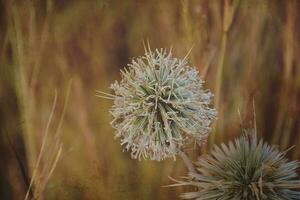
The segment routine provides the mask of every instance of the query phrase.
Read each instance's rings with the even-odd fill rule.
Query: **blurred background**
[[[218,120],[214,125],[208,143],[200,150],[188,152],[193,160],[216,144],[220,144],[240,135],[243,128],[253,128],[256,117],[258,135],[283,150],[295,146],[287,155],[291,159],[300,159],[300,6],[300,1],[294,0],[254,0],[250,1],[242,0],[159,0],[150,1],[136,0],[127,0],[121,1],[105,0],[83,1],[77,0],[19,1],[1,0],[0,5],[0,177],[0,199],[44,199],[177,199],[181,192],[192,190],[192,188],[177,187],[167,188],[161,186],[173,183],[167,176],[178,178],[188,173],[179,157],[175,163],[172,159],[161,162],[131,160],[128,152],[123,152],[118,140],[114,140],[109,111],[112,101],[95,98],[95,90],[110,92],[109,86],[113,82],[120,79],[119,70],[125,67],[131,58],[143,55],[143,42],[148,40],[152,48],[172,48],[175,56],[183,58],[192,47],[189,62],[198,69],[201,75],[206,81],[205,87],[215,94],[212,104],[218,111]]]

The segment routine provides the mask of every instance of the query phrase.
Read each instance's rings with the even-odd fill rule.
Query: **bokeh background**
[[[0,5],[0,180],[0,199],[25,199],[26,193],[29,199],[177,199],[182,191],[192,190],[192,188],[177,187],[167,188],[161,186],[173,183],[167,176],[178,178],[187,172],[181,159],[160,162],[131,160],[128,152],[123,152],[118,140],[114,140],[110,120],[109,109],[113,102],[95,98],[95,90],[110,92],[109,86],[115,80],[120,80],[119,71],[133,58],[143,54],[143,41],[149,41],[152,48],[172,48],[175,56],[183,58],[192,47],[189,57],[190,64],[199,69],[201,75],[206,81],[205,87],[211,90],[215,95],[212,104],[218,111],[218,120],[213,126],[213,131],[206,146],[201,149],[192,149],[189,153],[193,160],[216,144],[227,141],[241,134],[243,128],[253,128],[256,119],[258,135],[283,150],[295,146],[287,155],[290,159],[300,159],[300,1],[294,0],[248,0],[155,0],[151,1],[135,0],[125,0],[119,1],[105,0],[83,1],[77,0],[19,1],[1,0]]]

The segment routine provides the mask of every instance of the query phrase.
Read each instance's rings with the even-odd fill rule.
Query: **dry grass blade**
[[[62,143],[59,138],[60,132],[67,106],[72,84],[72,79],[68,86],[65,99],[63,108],[57,128],[55,134],[50,138],[48,137],[50,129],[51,122],[53,121],[53,117],[55,110],[57,102],[57,93],[56,89],[50,115],[48,119],[44,134],[43,136],[42,143],[35,166],[25,198],[25,200],[29,199],[29,192],[35,184],[35,188],[34,192],[36,198],[40,198],[56,167],[59,160],[61,156],[63,147]],[[48,149],[46,152],[46,145],[49,144]]]
[[[26,194],[25,199],[26,200],[27,200],[29,196],[29,192],[31,189],[35,180],[36,176],[38,172],[38,168],[40,164],[42,157],[43,156],[46,143],[47,138],[49,131],[49,129],[55,109],[57,101],[57,90],[55,90],[55,93],[52,107],[51,111],[46,127],[42,142],[42,144],[39,153],[38,158],[36,162],[35,168],[34,168],[32,176],[29,187]]]

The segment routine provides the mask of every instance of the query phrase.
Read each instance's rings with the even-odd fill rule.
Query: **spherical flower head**
[[[132,59],[131,64],[121,72],[122,80],[111,85],[115,95],[111,95],[114,101],[111,113],[114,119],[111,124],[116,130],[116,137],[120,139],[126,150],[130,150],[132,158],[139,159],[149,159],[159,161],[169,157],[174,157],[180,148],[192,140],[200,143],[205,141],[210,131],[211,122],[216,118],[216,111],[209,107],[212,96],[210,92],[202,88],[203,81],[199,76],[198,71],[188,65],[186,58],[180,59],[172,57],[172,53],[163,49],[152,52],[150,49],[145,50],[145,55],[136,59]]]
[[[267,144],[261,140],[257,142],[255,134],[251,137],[245,135],[226,145],[222,144],[221,147],[215,146],[211,153],[200,158],[196,165],[197,169],[197,173],[190,173],[186,180],[182,181],[174,185],[188,185],[196,187],[197,191],[184,193],[181,197],[184,199],[194,199],[201,200],[212,199],[227,200],[231,199],[248,200],[295,200],[300,198],[300,192],[295,190],[300,188],[300,181],[296,171],[299,166],[299,162],[295,161],[288,161],[285,157],[286,152],[281,152],[276,148]]]

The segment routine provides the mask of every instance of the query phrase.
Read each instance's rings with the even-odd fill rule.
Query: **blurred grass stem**
[[[223,30],[222,35],[221,46],[217,68],[216,86],[215,97],[215,107],[218,111],[218,116],[222,119],[223,112],[221,108],[220,101],[222,95],[221,91],[223,82],[224,70],[224,66],[226,51],[228,37],[228,33],[232,25],[233,20],[239,3],[239,1],[235,1],[225,0],[224,6],[223,9],[224,13],[223,20]],[[214,123],[214,128],[210,137],[210,141],[209,145],[210,149],[215,142],[216,144],[216,128],[218,123],[218,127],[222,122],[219,120]],[[222,135],[219,136],[222,137]]]
[[[54,113],[57,101],[57,92],[55,89],[55,93],[52,107],[51,111],[46,127],[42,142],[42,144],[39,153],[37,161],[33,172],[29,187],[26,194],[25,199],[26,200],[27,200],[29,196],[29,192],[32,186],[36,176],[42,157],[43,156],[46,142],[49,131],[49,129]]]

